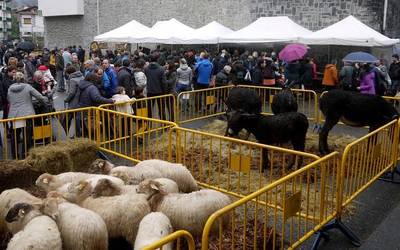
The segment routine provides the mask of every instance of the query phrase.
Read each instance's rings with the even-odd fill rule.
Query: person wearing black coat
[[[266,65],[266,61],[264,59],[260,59],[257,61],[257,65],[254,68],[252,72],[252,84],[255,85],[262,85],[263,83],[263,69],[264,69]]]
[[[147,78],[147,97],[153,97],[168,94],[168,86],[167,82],[164,68],[160,66],[157,62],[158,59],[156,55],[151,55],[151,62],[144,72]],[[161,99],[157,99],[157,103],[159,112],[159,117],[161,120],[165,120],[165,105],[162,105]],[[152,117],[152,109],[155,103],[153,100],[152,105],[149,105],[148,110],[149,117]]]
[[[17,71],[17,68],[13,66],[8,66],[3,77],[1,84],[0,93],[2,106],[3,108],[3,119],[7,119],[8,118],[9,104],[7,99],[7,95],[9,87],[15,82],[14,79],[14,77]]]
[[[301,69],[302,67],[300,79],[301,84],[303,84],[306,89],[311,89],[313,84],[312,74],[313,72],[312,66],[311,62],[309,58],[306,58],[302,64]]]
[[[124,87],[126,93],[131,99],[134,95],[134,87],[135,85],[134,78],[133,74],[129,68],[128,68],[130,63],[129,62],[128,60],[123,60],[122,65],[122,66],[118,71],[117,75],[118,85],[122,87]]]
[[[392,95],[396,95],[400,88],[400,58],[398,54],[394,54],[392,57],[392,63],[390,64],[389,71],[389,75],[391,79],[392,82],[391,91],[394,94]]]
[[[101,95],[99,89],[93,84],[101,80],[95,73],[90,73],[85,76],[85,79],[80,81],[78,89],[79,95],[78,107],[81,108],[94,106],[98,106],[102,104],[111,104],[115,102],[111,99],[105,98]],[[93,129],[88,127],[88,120],[89,118],[87,112],[79,112],[76,118],[77,122],[76,127],[76,133],[78,137],[81,137],[83,131],[84,132],[83,136],[87,136],[89,129],[92,129],[91,132],[93,132]],[[82,132],[81,124],[84,126]],[[94,122],[92,120],[91,125],[93,126]],[[83,118],[83,123],[82,121]]]

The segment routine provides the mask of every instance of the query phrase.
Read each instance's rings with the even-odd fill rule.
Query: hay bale
[[[5,161],[0,161],[0,192],[7,189],[16,188],[23,188],[32,185],[38,177],[42,172],[38,170],[33,168],[23,160],[15,161],[9,161],[3,160]]]
[[[72,140],[57,142],[44,146],[31,149],[26,160],[27,164],[31,165],[35,169],[41,172],[47,172],[53,174],[57,174],[70,171],[81,172],[85,172],[93,161],[97,158],[96,155],[98,148],[94,142],[87,139],[75,139]]]

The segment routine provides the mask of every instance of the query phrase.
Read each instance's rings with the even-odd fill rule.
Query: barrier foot
[[[321,241],[321,239],[322,239],[327,242],[331,239],[330,238],[328,234],[323,231],[319,231],[316,236],[316,238],[313,244],[311,249],[314,250],[316,250],[318,247]]]
[[[315,133],[319,134],[322,128],[322,126],[318,124],[315,124],[312,131]]]
[[[395,180],[395,175],[400,176],[400,170],[396,167],[395,169],[390,172],[383,174],[383,176],[379,178],[379,180],[396,184],[400,184],[400,182],[399,180]]]
[[[359,238],[353,233],[351,229],[346,226],[340,219],[335,219],[335,220],[324,227],[317,233],[317,237],[313,244],[312,249],[315,250],[318,248],[319,242],[320,244],[322,237],[325,241],[329,241],[329,236],[326,231],[329,231],[333,229],[337,229],[341,232],[351,241],[352,245],[356,247],[360,247],[361,246],[361,242]]]
[[[99,151],[97,152],[97,156],[101,159],[108,161],[111,161],[103,152]]]

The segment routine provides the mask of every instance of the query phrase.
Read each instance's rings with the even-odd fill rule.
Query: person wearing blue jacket
[[[205,89],[209,88],[212,75],[213,66],[209,59],[208,54],[205,52],[201,52],[200,57],[195,66],[195,74],[197,77],[196,83],[194,87],[196,91],[197,90]],[[200,110],[202,103],[206,104],[206,93],[202,93],[200,101],[197,97],[195,101],[196,110]]]
[[[117,75],[115,71],[110,65],[109,61],[106,59],[104,60],[103,61],[102,66],[104,71],[103,78],[103,86],[105,93],[105,97],[107,98],[111,98],[115,93],[118,86],[118,80]]]

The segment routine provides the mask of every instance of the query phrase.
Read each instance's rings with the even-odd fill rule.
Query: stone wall
[[[140,0],[99,0],[100,12],[100,33],[106,32],[134,19],[148,26],[152,26],[157,20],[166,20],[173,17],[190,26],[197,28],[213,20],[217,21],[233,29],[239,29],[247,25],[261,16],[269,16],[286,15],[305,27],[314,31],[323,28],[340,20],[351,14],[378,31],[382,30],[383,8],[383,0],[150,0],[146,1]],[[45,44],[50,47],[55,45],[62,46],[76,44],[88,45],[97,33],[97,13],[95,0],[85,0],[85,15],[81,17],[74,16],[68,17],[57,17],[45,18]],[[392,36],[400,37],[400,0],[389,0],[388,25],[387,33]]]
[[[354,15],[354,16],[375,29],[380,31],[380,26],[383,13],[383,1],[379,0],[252,0],[251,7],[252,20],[262,16],[266,16],[285,15],[291,17],[294,21],[307,28],[314,31],[318,30],[334,23],[350,15]]]
[[[400,38],[400,1],[398,0],[389,0],[388,3],[387,22],[387,27],[385,33],[387,35],[390,37]]]
[[[45,32],[44,30],[45,43],[45,47],[52,48],[56,47],[63,48],[72,45],[76,44],[77,45],[84,44],[83,33],[82,35],[83,17],[81,16],[65,16],[61,17],[48,17],[44,18]]]

